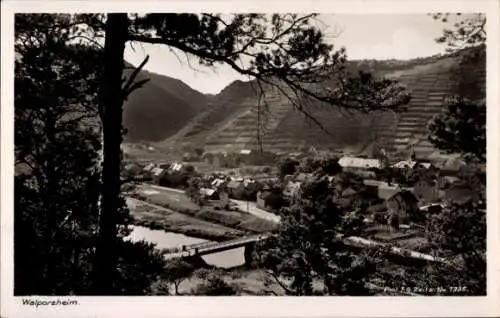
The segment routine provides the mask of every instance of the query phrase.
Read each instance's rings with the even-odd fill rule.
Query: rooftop
[[[382,166],[380,160],[376,159],[370,159],[354,157],[343,157],[338,161],[339,165],[343,167],[358,168],[381,168]]]

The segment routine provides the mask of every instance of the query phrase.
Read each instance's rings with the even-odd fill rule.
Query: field
[[[255,233],[268,232],[272,230],[276,227],[276,223],[259,218],[250,214],[233,209],[229,210],[219,209],[213,202],[201,207],[192,202],[185,194],[180,191],[173,191],[156,188],[152,188],[145,185],[142,185],[137,188],[135,198],[153,204],[176,211],[181,214],[195,219],[200,220],[250,233]]]
[[[161,229],[165,231],[184,234],[188,236],[217,241],[223,241],[242,236],[244,236],[244,232],[194,218],[178,212],[163,208],[156,208],[148,204],[137,201],[132,199],[135,206],[132,213],[134,220],[134,224],[144,226],[153,229]]]

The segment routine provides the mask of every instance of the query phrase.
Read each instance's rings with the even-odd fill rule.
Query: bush
[[[122,241],[117,246],[119,256],[117,270],[118,274],[118,278],[115,283],[116,295],[150,295],[152,292],[152,286],[158,276],[163,274],[165,262],[163,256],[160,251],[155,249],[155,245],[142,241],[138,242]]]
[[[156,296],[163,296],[170,295],[170,287],[171,287],[170,283],[164,280],[161,279],[154,282],[151,287],[151,295]]]
[[[179,258],[180,259],[173,259],[168,261],[165,267],[165,271],[163,277],[168,283],[173,284],[176,295],[180,294],[178,290],[179,285],[183,280],[188,278],[195,270],[195,266],[192,264],[184,260]]]
[[[202,277],[206,280],[197,286],[192,292],[194,295],[217,296],[228,296],[237,295],[238,291],[237,287],[224,281],[221,277],[220,279],[221,273],[219,272],[212,272],[210,273],[206,274]]]
[[[298,165],[299,167],[299,162],[295,160],[288,158],[284,158],[278,165],[279,173],[280,177],[284,177],[286,175],[293,175],[297,170]]]

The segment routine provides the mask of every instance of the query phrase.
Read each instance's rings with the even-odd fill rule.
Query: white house
[[[344,168],[359,169],[382,168],[381,160],[377,159],[360,158],[354,157],[350,157],[346,156],[341,158],[340,158],[338,162],[341,167]]]
[[[151,170],[151,172],[154,176],[158,177],[164,170],[164,169],[157,167],[155,167],[155,168]]]
[[[151,163],[149,164],[144,167],[144,171],[149,172],[154,168],[155,168],[155,164]]]
[[[403,160],[405,161],[400,161],[393,165],[391,166],[394,168],[402,169],[407,168],[414,168],[414,167],[417,163],[416,161],[408,160]]]
[[[402,169],[407,168],[413,169],[417,164],[425,168],[425,169],[429,169],[431,167],[431,163],[423,162],[418,163],[417,161],[409,160],[403,160],[391,166],[394,168]]]
[[[184,164],[178,163],[174,163],[170,166],[170,170],[173,171],[180,171],[182,169],[183,165]]]

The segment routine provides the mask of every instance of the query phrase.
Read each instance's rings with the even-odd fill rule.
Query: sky
[[[444,53],[445,45],[435,43],[434,39],[440,36],[445,26],[442,22],[433,20],[429,15],[422,14],[329,14],[318,16],[322,23],[322,27],[326,27],[327,41],[337,48],[346,47],[348,59],[407,59],[429,56],[440,53]],[[200,67],[194,58],[187,60],[184,54],[174,53],[167,47],[161,45],[141,44],[127,45],[125,52],[125,59],[137,67],[147,55],[151,56],[144,69],[153,72],[179,79],[200,92],[210,94],[216,94],[233,81],[238,80],[249,80],[227,66],[217,66],[217,68]]]

